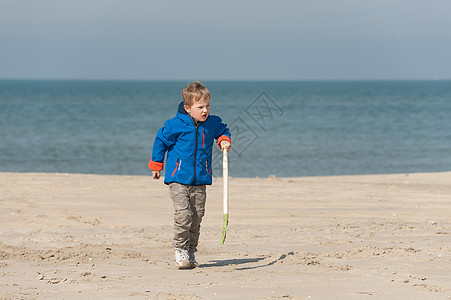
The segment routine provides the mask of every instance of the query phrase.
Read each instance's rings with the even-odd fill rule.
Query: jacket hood
[[[191,124],[192,123],[194,124],[192,119],[191,117],[186,110],[185,110],[183,101],[179,104],[177,112],[177,118],[181,119],[181,120],[187,124]]]
[[[184,106],[183,100],[179,105],[178,107],[178,111],[177,112],[181,114],[188,115],[188,114],[185,109]]]

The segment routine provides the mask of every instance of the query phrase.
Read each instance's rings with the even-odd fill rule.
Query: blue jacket
[[[176,182],[187,185],[210,185],[212,182],[212,148],[214,139],[218,139],[218,146],[223,139],[231,142],[229,130],[226,124],[223,124],[221,118],[213,115],[209,115],[205,122],[195,123],[185,110],[182,102],[180,103],[176,117],[166,121],[163,127],[159,129],[154,142],[152,154],[148,167],[155,171],[162,171],[166,151],[167,157],[164,181],[166,184]]]

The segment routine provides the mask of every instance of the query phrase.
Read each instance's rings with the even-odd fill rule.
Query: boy
[[[169,186],[170,194],[174,207],[174,241],[176,266],[180,269],[194,268],[199,266],[195,259],[200,231],[200,226],[205,209],[206,195],[206,185],[212,184],[212,146],[215,138],[220,148],[229,151],[231,144],[230,134],[226,124],[223,124],[221,118],[210,114],[210,91],[198,81],[189,84],[183,89],[182,94],[183,101],[178,108],[177,116],[165,122],[162,128],[158,132],[153,145],[152,157],[148,165],[155,180],[160,179],[160,172],[163,168],[164,156],[167,151],[167,157],[164,182]]]

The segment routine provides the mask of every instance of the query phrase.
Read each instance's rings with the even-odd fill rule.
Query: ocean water
[[[231,129],[233,145],[230,154],[230,177],[264,177],[275,174],[277,177],[451,171],[451,81],[363,81],[321,82],[211,82],[203,82],[212,92],[211,113],[221,116]],[[188,82],[176,81],[28,81],[0,80],[0,171],[15,172],[52,172],[139,175],[151,174],[147,166],[156,132],[166,119],[173,117],[181,100],[180,92]],[[214,175],[221,176],[221,153],[216,151],[214,157]]]

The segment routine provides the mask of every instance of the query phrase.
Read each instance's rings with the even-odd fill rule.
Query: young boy
[[[197,81],[189,84],[183,89],[182,94],[183,101],[178,108],[177,116],[165,122],[158,132],[154,142],[152,156],[148,166],[152,171],[153,178],[157,180],[160,178],[160,172],[163,168],[164,156],[167,151],[167,157],[164,182],[169,186],[170,195],[174,206],[174,234],[173,245],[175,249],[176,266],[180,269],[193,268],[199,266],[195,259],[200,232],[200,226],[205,209],[206,195],[206,185],[212,184],[212,147],[215,138],[217,140],[219,147],[228,151],[231,145],[230,133],[227,127],[218,116],[210,115],[210,91],[203,85]]]

